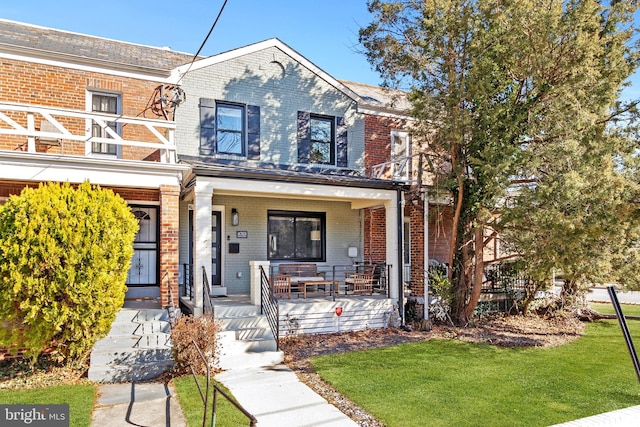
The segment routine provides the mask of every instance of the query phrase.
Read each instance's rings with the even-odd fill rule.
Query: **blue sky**
[[[274,37],[279,39],[335,78],[376,85],[380,83],[378,76],[371,69],[364,55],[356,52],[359,28],[368,24],[371,19],[364,0],[228,0],[222,15],[201,54],[208,56]],[[190,53],[197,51],[213,23],[224,0],[153,0],[113,0],[98,2],[82,0],[11,0],[0,10],[0,18],[152,46],[168,46],[175,50]]]
[[[201,54],[208,56],[274,37],[279,39],[335,78],[376,85],[382,82],[369,65],[364,55],[358,52],[358,30],[372,21],[366,7],[366,0],[228,0],[223,13]],[[9,0],[10,4],[2,7],[0,17],[27,23],[153,46],[168,46],[175,50],[190,53],[197,51],[213,23],[224,0],[113,0],[98,2],[83,0]],[[625,91],[625,97],[640,97],[640,80],[634,76],[635,85]]]

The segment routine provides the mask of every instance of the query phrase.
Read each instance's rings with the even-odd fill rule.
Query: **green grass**
[[[197,387],[191,375],[187,375],[174,380],[174,384],[178,397],[181,406],[189,427],[202,426],[203,408],[203,403]],[[221,395],[219,395],[217,404],[216,425],[228,427],[232,427],[241,426],[246,427],[250,420]],[[207,412],[207,420],[205,425],[211,425],[211,417],[213,394],[213,389],[212,387]],[[205,388],[205,378],[201,375],[199,379],[203,392]],[[225,392],[230,395],[228,390],[217,383]]]
[[[500,348],[485,344],[472,344],[454,340],[435,340],[380,349],[312,358],[313,366],[321,377],[388,426],[546,426],[609,411],[640,404],[640,387],[617,320],[606,320],[587,325],[585,335],[574,342],[556,348]],[[640,321],[629,321],[631,334],[640,340]],[[624,306],[625,314],[632,314],[636,307]]]
[[[82,385],[66,385],[20,390],[0,390],[0,404],[62,404],[66,403],[70,405],[70,427],[90,427],[92,410],[94,405],[96,390],[95,386],[91,384],[84,384]]]

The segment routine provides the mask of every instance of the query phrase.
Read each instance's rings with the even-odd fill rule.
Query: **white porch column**
[[[203,308],[203,267],[204,265],[209,283],[211,279],[211,244],[212,210],[213,183],[197,181],[195,187],[194,192],[195,196],[194,201],[194,263],[193,267],[195,271],[194,280],[194,307],[196,316],[202,314]]]
[[[390,276],[388,282],[390,294],[390,298],[395,301],[398,305],[399,310],[403,310],[404,301],[403,299],[404,295],[401,295],[399,291],[399,271],[402,271],[402,265],[399,261],[399,254],[402,249],[398,244],[399,234],[399,220],[402,220],[398,216],[398,203],[397,194],[385,202],[386,224],[385,223],[386,233],[386,257],[387,263],[391,265]]]
[[[256,305],[261,305],[261,276],[260,267],[262,267],[267,275],[269,275],[270,267],[270,261],[249,261],[251,274],[250,295],[251,304]]]

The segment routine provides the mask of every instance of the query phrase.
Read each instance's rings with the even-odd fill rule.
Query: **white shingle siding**
[[[176,113],[178,154],[193,156],[199,155],[200,134],[199,129],[199,99],[206,98],[260,106],[261,112],[261,152],[260,161],[281,164],[297,164],[297,112],[302,111],[345,118],[348,129],[348,168],[360,170],[363,166],[364,140],[364,118],[356,112],[356,102],[335,87],[331,85],[274,46],[258,52],[189,72],[180,83],[186,94],[186,102],[180,105]],[[284,67],[284,77],[280,72]]]

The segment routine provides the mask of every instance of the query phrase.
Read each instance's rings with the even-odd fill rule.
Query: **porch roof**
[[[292,182],[304,184],[325,185],[386,190],[393,190],[406,187],[401,183],[393,181],[366,177],[361,176],[357,171],[351,170],[313,167],[309,166],[279,165],[263,163],[258,164],[245,162],[215,159],[207,159],[199,157],[180,156],[180,162],[188,164],[192,167],[192,174],[198,176],[280,182]]]

